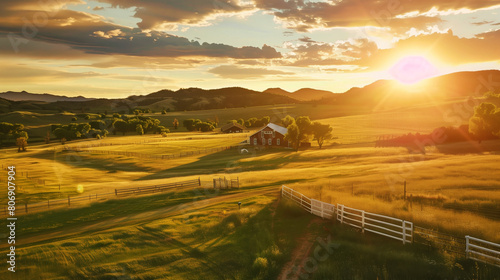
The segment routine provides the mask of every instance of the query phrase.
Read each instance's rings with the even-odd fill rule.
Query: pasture
[[[116,135],[98,140],[82,140],[67,142],[65,149],[60,143],[32,144],[24,154],[12,148],[1,150],[0,157],[4,166],[15,165],[17,170],[17,198],[20,203],[31,203],[74,196],[111,192],[115,189],[146,186],[200,178],[206,191],[182,189],[157,195],[120,199],[25,215],[18,220],[24,237],[19,250],[19,262],[25,265],[19,273],[27,279],[83,279],[87,276],[96,279],[120,279],[126,275],[134,275],[139,279],[275,279],[292,256],[299,240],[308,232],[314,236],[325,234],[325,227],[343,239],[343,247],[378,259],[362,275],[377,275],[381,279],[389,279],[401,275],[402,271],[386,264],[401,257],[427,268],[426,259],[431,259],[437,264],[430,269],[438,275],[456,276],[474,269],[466,261],[465,271],[458,269],[454,261],[421,248],[405,249],[401,253],[375,253],[383,246],[394,246],[388,241],[377,243],[378,238],[359,245],[352,242],[356,233],[332,227],[331,221],[317,221],[282,201],[277,203],[280,185],[285,185],[315,199],[409,220],[421,226],[460,236],[466,234],[500,243],[500,221],[489,214],[499,210],[500,200],[500,141],[484,141],[480,144],[458,143],[427,147],[424,154],[415,154],[403,147],[376,148],[373,142],[382,135],[414,133],[427,133],[445,123],[423,113],[430,108],[414,108],[403,113],[385,112],[331,118],[331,113],[320,112],[310,118],[333,125],[335,139],[330,140],[320,150],[314,141],[311,148],[304,150],[248,148],[249,153],[241,153],[238,148],[224,149],[244,141],[249,133],[227,135],[223,134],[179,131],[163,138],[159,135],[127,136]],[[234,109],[218,110],[216,114],[220,120],[273,114],[269,107],[235,113]],[[210,192],[212,177],[240,178],[242,189]],[[335,279],[357,275],[355,270],[344,274],[333,271],[330,267],[339,267],[338,256],[328,260],[329,266],[321,265],[315,278],[330,274]],[[286,105],[284,115],[303,112],[308,105]],[[175,112],[170,115],[157,117],[166,121],[174,116],[192,118],[192,112]],[[341,249],[349,257],[344,260],[354,267],[359,258]],[[196,118],[207,118],[215,112],[197,112]],[[180,155],[167,160],[153,156]],[[4,193],[0,200],[4,206],[7,200]],[[239,211],[236,202],[244,203]],[[45,180],[42,185],[36,178]]]

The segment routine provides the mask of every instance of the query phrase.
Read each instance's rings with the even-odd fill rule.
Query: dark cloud
[[[114,7],[125,8],[135,8],[135,12],[134,17],[142,19],[137,26],[143,29],[152,29],[166,23],[195,24],[199,24],[203,22],[208,18],[222,14],[235,13],[253,9],[252,5],[240,5],[239,1],[231,0],[145,0],[141,1],[127,0],[98,0],[99,2],[108,3]]]
[[[301,38],[299,38],[299,41],[306,43],[314,43],[317,41],[312,40],[310,37],[304,36]]]
[[[500,4],[500,0],[464,0],[462,1],[450,0],[439,1],[429,0],[416,1],[412,0],[374,1],[352,0],[321,2],[308,2],[301,0],[256,0],[256,5],[260,8],[274,11],[275,16],[285,22],[288,27],[301,31],[307,31],[314,28],[339,27],[354,27],[373,26],[390,27],[393,31],[402,32],[404,28],[413,27],[419,29],[424,29],[428,26],[442,22],[438,17],[422,15],[434,8],[438,11],[444,11],[464,9],[477,9],[490,7]],[[409,16],[411,12],[416,12],[416,14]]]
[[[97,11],[104,10],[104,7],[100,6],[97,6],[92,9],[93,11]]]
[[[135,56],[174,57],[201,56],[210,57],[223,57],[243,59],[270,58],[278,58],[282,55],[271,47],[264,44],[261,48],[248,46],[238,48],[229,45],[194,41],[181,37],[158,31],[145,32],[138,28],[129,28],[105,21],[102,17],[82,12],[67,10],[60,10],[54,13],[32,10],[28,11],[3,8],[0,12],[0,34],[6,35],[10,33],[18,35],[14,43],[22,51],[23,46],[32,39],[49,43],[57,43],[67,45],[74,49],[83,51],[90,54],[119,54]],[[36,18],[42,15],[47,18],[42,24],[37,24],[36,20],[29,21]],[[21,18],[28,19],[28,23],[18,20]],[[16,3],[11,6],[15,7]]]
[[[260,78],[271,75],[292,75],[295,73],[276,70],[271,70],[264,68],[250,68],[242,67],[234,65],[222,65],[211,69],[207,72],[217,75],[222,78],[239,79],[247,79]]]

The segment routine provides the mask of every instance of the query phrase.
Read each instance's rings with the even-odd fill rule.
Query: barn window
[[[272,145],[272,138],[269,138],[268,141],[268,145]]]
[[[256,145],[257,145],[257,138],[254,138],[253,140],[253,144]]]
[[[277,142],[278,147],[280,144],[280,139],[278,137]]]

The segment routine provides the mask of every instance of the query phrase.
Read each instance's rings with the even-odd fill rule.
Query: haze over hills
[[[324,98],[321,102],[335,104],[365,106],[371,108],[376,111],[418,104],[472,97],[481,97],[487,92],[491,91],[496,92],[500,91],[500,70],[484,70],[486,71],[464,72],[458,72],[436,77],[430,78],[411,85],[406,85],[394,80],[380,80],[361,88],[355,87],[342,94]]]
[[[25,91],[17,92],[10,91],[6,92],[0,93],[0,98],[1,98],[13,101],[28,101],[26,100],[33,101],[53,102],[62,101],[86,101],[93,100],[96,98],[88,98],[81,96],[74,97],[70,97],[45,93],[41,94],[29,93]]]
[[[269,88],[264,91],[264,92],[271,93],[279,95],[287,96],[300,101],[306,101],[319,100],[323,98],[331,97],[334,93],[330,91],[313,89],[311,88],[303,88],[293,92],[289,92],[280,88]]]
[[[186,88],[175,91],[169,90],[162,90],[143,96],[131,96],[121,99],[96,99],[81,97],[70,97],[47,94],[33,94],[25,92],[16,93],[12,92],[0,93],[0,112],[29,110],[27,111],[44,111],[101,112],[105,111],[126,112],[138,107],[148,108],[154,111],[169,110],[198,110],[249,107],[255,106],[279,104],[288,104],[300,102],[319,102],[323,104],[333,104],[362,107],[375,111],[403,107],[410,105],[468,97],[472,96],[480,97],[487,91],[500,91],[500,70],[488,70],[474,72],[459,72],[431,78],[412,85],[404,85],[397,81],[391,80],[380,80],[361,88],[352,88],[344,93],[336,94],[328,91],[305,88],[293,92],[289,92],[280,88],[271,88],[261,92],[239,87],[206,90],[199,88]]]

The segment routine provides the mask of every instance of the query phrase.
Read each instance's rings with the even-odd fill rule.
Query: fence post
[[[117,196],[117,189],[115,189],[115,196]]]
[[[406,179],[404,182],[404,195],[403,198],[405,202],[406,200]]]
[[[469,245],[470,241],[469,237],[471,237],[467,235],[465,236],[466,242],[466,252],[465,250],[466,259],[470,258],[469,257]]]
[[[201,185],[201,178],[199,176],[198,181],[200,187]]]
[[[362,210],[362,226],[361,224],[362,228],[362,233],[364,233],[365,223],[365,212],[366,211]]]
[[[402,222],[402,233],[403,233],[402,235],[403,239],[402,237],[403,244],[406,244],[406,224],[404,220]]]
[[[341,224],[343,224],[344,212],[344,205],[341,205]]]

